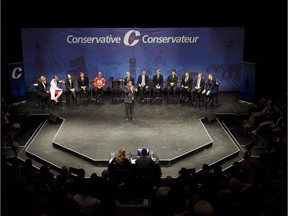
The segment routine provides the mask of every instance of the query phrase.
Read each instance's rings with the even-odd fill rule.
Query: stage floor
[[[60,124],[55,125],[47,121],[43,124],[33,139],[28,142],[19,155],[23,160],[28,157],[32,157],[35,161],[48,163],[55,167],[60,168],[64,165],[79,168],[84,168],[87,176],[94,172],[100,174],[103,169],[107,168],[110,152],[117,152],[122,146],[129,153],[135,154],[138,148],[148,148],[158,155],[162,166],[163,176],[177,176],[179,170],[183,167],[201,169],[202,164],[206,163],[211,165],[220,162],[224,162],[233,156],[238,161],[239,149],[217,119],[211,123],[203,123],[203,118],[219,113],[246,113],[251,107],[238,101],[237,94],[228,93],[219,95],[220,105],[212,108],[199,107],[188,104],[167,104],[164,100],[163,104],[135,104],[135,120],[126,122],[124,115],[125,109],[123,103],[112,104],[108,94],[104,104],[89,103],[85,105],[63,106],[43,110],[35,108],[35,101],[31,100],[17,108],[23,112],[29,112],[33,115],[57,116],[64,121]]]
[[[65,119],[53,141],[54,146],[64,148],[68,151],[72,151],[94,162],[107,161],[111,152],[117,152],[121,148],[125,148],[127,153],[136,154],[138,148],[147,148],[151,150],[160,157],[160,162],[173,162],[178,158],[183,157],[191,152],[210,144],[213,142],[202,123],[199,115],[191,110],[191,107],[186,106],[180,107],[163,105],[148,106],[144,104],[136,104],[135,109],[135,121],[125,121],[124,114],[125,105],[123,103],[115,105],[106,104],[102,105],[94,105],[94,107],[85,108],[64,113],[60,117]]]

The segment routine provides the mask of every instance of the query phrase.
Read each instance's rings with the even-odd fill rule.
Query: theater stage
[[[102,170],[107,168],[110,152],[116,152],[122,147],[126,149],[127,153],[135,154],[138,148],[148,148],[156,154],[162,167],[163,176],[177,176],[181,167],[201,169],[203,162],[212,165],[218,163],[228,168],[236,160],[241,160],[243,151],[235,139],[217,118],[217,113],[236,113],[247,112],[249,105],[240,103],[234,93],[222,94],[223,103],[216,107],[211,108],[194,106],[190,104],[168,104],[164,101],[160,104],[143,104],[135,103],[135,121],[126,121],[124,117],[124,103],[112,104],[108,94],[103,104],[96,104],[94,100],[88,104],[69,106],[65,104],[51,109],[38,109],[33,106],[33,97],[26,103],[22,105],[22,112],[28,112],[34,116],[42,116],[43,120],[33,135],[22,148],[18,155],[19,159],[32,158],[40,166],[44,163],[49,163],[56,172],[63,166],[82,168],[86,171],[86,176],[90,176],[94,172],[100,174]],[[50,117],[57,117],[62,121],[58,124],[53,124]]]

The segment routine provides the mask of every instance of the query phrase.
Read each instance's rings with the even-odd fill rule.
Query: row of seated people
[[[177,89],[177,83],[181,82],[180,83],[180,98],[179,102],[182,102],[190,100],[193,102],[201,100],[201,95],[205,95],[207,104],[211,104],[213,95],[217,94],[218,90],[219,84],[213,76],[213,74],[208,75],[207,81],[203,78],[203,74],[198,72],[197,78],[193,82],[193,78],[187,70],[183,76],[180,80],[177,75],[176,70],[172,70],[170,74],[167,79],[167,91],[168,97],[172,96],[175,100]],[[159,68],[158,70],[157,68],[156,73],[153,77],[152,81],[152,85],[149,86],[149,77],[146,73],[146,70],[142,70],[141,75],[139,75],[137,80],[137,84],[140,100],[144,101],[148,94],[149,90],[152,92],[152,96],[155,100],[155,97],[163,97],[164,85],[164,78]],[[126,71],[126,76],[124,84],[131,79],[133,85],[135,85],[134,77],[130,77],[130,73]]]
[[[248,115],[248,119],[243,121],[243,127],[247,129],[250,136],[251,140],[247,145],[246,148],[251,151],[253,146],[263,147],[265,151],[269,152],[281,147],[287,136],[287,103],[282,103],[276,100],[269,97],[261,97],[256,106],[252,110],[251,108]]]
[[[168,99],[171,95],[175,100],[177,89],[177,83],[180,83],[180,98],[179,102],[184,102],[189,100],[193,103],[200,100],[202,95],[206,96],[206,103],[211,105],[213,96],[218,93],[219,84],[211,73],[208,75],[207,82],[203,77],[202,73],[198,73],[197,78],[193,83],[193,78],[187,70],[181,80],[177,77],[176,70],[172,70],[167,79],[167,89]],[[49,99],[57,103],[63,92],[63,89],[59,87],[59,83],[66,84],[67,100],[72,101],[83,99],[90,100],[92,96],[89,77],[85,76],[84,72],[80,72],[79,78],[77,79],[78,91],[76,91],[76,84],[71,74],[67,74],[65,81],[59,81],[59,77],[56,74],[50,82],[50,90],[48,87],[45,76],[41,76],[39,80],[37,89],[38,95],[42,97],[43,104],[47,104]],[[141,75],[138,76],[137,83],[138,92],[140,101],[144,101],[150,93],[152,98],[161,98],[162,100],[164,89],[164,78],[159,68],[157,70],[151,81],[146,73],[146,70],[142,70]],[[101,72],[98,72],[97,77],[93,80],[95,96],[98,103],[100,99],[104,94],[104,88],[106,84],[106,81]],[[135,81],[133,77],[131,77],[129,72],[126,72],[126,76],[124,80],[124,87],[130,79],[135,86]],[[79,98],[77,97],[76,92],[79,92]]]
[[[133,182],[137,182],[139,185],[144,183],[147,187],[151,187],[158,182],[162,174],[158,156],[149,151],[150,150],[145,148],[137,150],[139,151],[137,156],[127,156],[125,148],[120,148],[118,152],[115,157],[111,158],[109,162],[108,168],[110,175],[111,180],[116,184],[127,186]]]
[[[190,169],[183,167],[178,171],[178,176],[164,176],[159,183],[155,185],[150,197],[151,201],[150,205],[151,215],[175,215],[198,216],[202,215],[211,216],[251,215],[255,216],[274,215],[284,215],[287,211],[287,198],[286,175],[287,165],[285,157],[281,159],[277,153],[271,154],[266,154],[259,158],[253,158],[246,151],[243,155],[243,160],[234,162],[230,168],[224,171],[220,165],[210,166],[204,163],[200,172],[195,172],[195,168]],[[75,216],[108,215],[119,215],[117,203],[121,201],[125,203],[124,195],[129,205],[129,197],[132,201],[132,194],[123,193],[111,180],[111,173],[105,168],[102,173],[93,172],[87,179],[83,168],[76,169],[68,165],[62,167],[58,174],[49,169],[47,165],[42,165],[38,171],[29,158],[23,162],[15,157],[10,159],[2,155],[1,159],[2,181],[2,197],[3,215],[68,215]],[[137,192],[142,187],[133,187],[133,192]]]
[[[80,72],[79,78],[77,80],[78,88],[77,92],[76,87],[75,81],[71,74],[67,74],[65,81],[61,81],[57,75],[54,75],[52,80],[50,82],[50,87],[48,87],[48,83],[46,81],[46,77],[42,75],[39,79],[37,86],[37,95],[41,97],[42,105],[45,106],[49,106],[49,102],[51,101],[55,103],[58,103],[64,90],[60,86],[61,84],[65,84],[67,96],[67,100],[68,102],[72,101],[76,101],[82,99],[89,99],[90,89],[89,80],[87,76],[85,76],[84,72]],[[93,81],[95,87],[96,97],[98,101],[102,94],[104,93],[103,89],[105,86],[106,82],[104,78],[102,78],[102,73],[99,71],[97,77]],[[79,92],[79,94],[75,93]]]

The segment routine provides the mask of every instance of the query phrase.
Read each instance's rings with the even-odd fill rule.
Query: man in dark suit
[[[147,95],[148,91],[148,87],[149,77],[150,76],[146,75],[146,71],[144,68],[141,73],[142,74],[138,76],[137,83],[138,88],[140,95],[140,101],[141,99],[143,103],[144,101],[144,96]]]
[[[193,102],[196,100],[200,100],[201,94],[204,89],[205,81],[204,77],[203,79],[203,75],[202,73],[198,73],[197,78],[197,80],[196,78],[193,84],[193,87],[191,91],[191,95],[192,101]],[[196,98],[195,96],[196,94]]]
[[[155,163],[152,159],[150,155],[148,155],[148,150],[145,148],[144,147],[141,151],[141,156],[138,157],[135,162],[136,166],[136,179],[139,184],[139,194],[140,196],[143,195],[144,191],[151,191],[152,187],[153,177],[154,172],[153,171],[154,166],[155,168]]]
[[[128,81],[131,80],[132,82],[133,87],[135,85],[135,81],[133,77],[131,77],[130,72],[126,72],[126,76],[124,80],[124,86],[126,86]]]
[[[134,115],[134,107],[135,103],[134,102],[135,96],[135,92],[136,92],[139,90],[132,85],[132,80],[128,81],[126,86],[124,88],[124,92],[125,96],[124,100],[125,106],[125,117],[126,121],[130,120],[134,120],[133,113]]]
[[[189,99],[190,94],[188,95],[189,94],[191,90],[193,80],[191,76],[190,75],[189,71],[185,71],[185,74],[183,78],[182,77],[181,85],[180,102],[186,101],[190,100]]]
[[[203,96],[204,94],[206,98],[206,101],[207,105],[211,105],[213,96],[218,93],[218,90],[219,84],[213,76],[214,75],[210,73],[209,75],[208,73],[208,78],[204,86],[204,88],[202,92]]]
[[[156,73],[153,77],[153,97],[155,101],[156,92],[157,94],[157,96],[162,98],[162,91],[164,80],[163,75],[161,73],[160,69],[158,69],[157,68]]]
[[[167,92],[169,98],[171,91],[174,98],[175,98],[177,87],[178,78],[176,72],[176,71],[174,68],[171,72],[171,75],[168,76],[167,81],[168,86],[167,87]]]
[[[84,72],[80,72],[80,73],[79,77],[77,81],[78,81],[78,90],[80,94],[80,98],[82,99],[84,98],[88,99],[89,97],[90,88],[89,85],[89,78],[86,76],[85,76]]]

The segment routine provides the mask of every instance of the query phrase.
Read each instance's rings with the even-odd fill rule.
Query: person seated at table
[[[184,77],[182,78],[181,83],[180,98],[180,102],[188,101],[190,95],[187,94],[190,93],[193,80],[191,76],[190,75],[189,71],[185,71]]]
[[[128,183],[129,178],[129,174],[131,166],[131,164],[129,160],[126,156],[126,151],[124,148],[120,148],[117,154],[108,165],[108,168],[110,175],[111,180],[115,183],[120,184],[124,183]]]
[[[167,85],[167,90],[168,98],[171,94],[171,91],[174,98],[175,98],[177,87],[178,78],[176,72],[176,71],[174,68],[171,72],[171,75],[168,76],[167,80],[168,86]]]
[[[80,99],[89,99],[89,94],[90,90],[89,83],[89,78],[83,73],[85,72],[80,72],[78,80],[77,79],[78,85],[78,91],[80,94]]]
[[[94,80],[93,82],[94,84],[95,89],[94,87],[94,89],[96,97],[96,100],[98,104],[100,98],[103,97],[104,91],[104,89],[106,82],[105,78],[102,77],[102,72],[98,72],[97,76]]]
[[[76,94],[75,82],[70,73],[68,73],[66,78],[65,82],[67,93],[67,99],[68,105],[72,98],[73,101],[78,100],[78,98]]]
[[[146,71],[144,68],[141,73],[141,75],[139,75],[137,81],[138,91],[140,95],[140,101],[141,99],[143,103],[144,101],[145,94],[147,96],[148,91],[148,87],[149,77],[146,73]]]
[[[50,86],[51,100],[57,103],[58,103],[58,99],[59,99],[63,92],[63,90],[57,86],[59,86],[59,77],[56,75],[54,75],[52,81],[51,79]]]
[[[40,96],[41,96],[42,100],[42,105],[47,106],[48,106],[48,101],[50,101],[51,95],[49,91],[47,82],[46,81],[46,77],[42,75],[42,77],[41,75],[38,81],[37,88],[37,95]]]
[[[163,75],[161,73],[160,69],[158,69],[157,68],[156,73],[153,77],[153,97],[155,101],[156,93],[158,93],[158,95],[156,95],[162,97],[163,86],[164,80]]]

